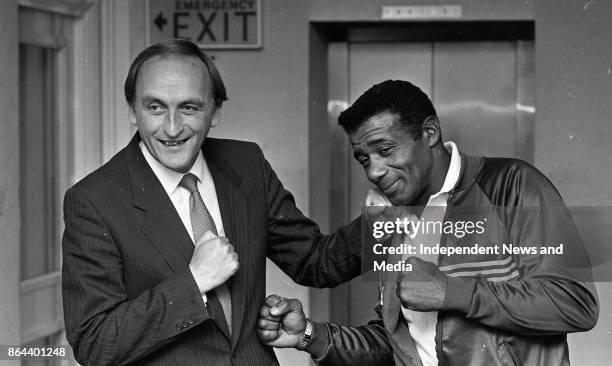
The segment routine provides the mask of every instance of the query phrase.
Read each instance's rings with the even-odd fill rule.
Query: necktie
[[[212,231],[216,235],[218,235],[215,224],[197,188],[197,177],[191,173],[184,175],[179,185],[190,191],[190,198],[189,202],[192,227],[195,242],[208,231]],[[231,323],[231,297],[229,289],[226,282],[214,289],[221,305],[230,333],[232,328]]]

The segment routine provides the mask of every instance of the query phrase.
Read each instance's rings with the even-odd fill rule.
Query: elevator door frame
[[[350,221],[349,185],[350,173],[349,163],[351,158],[347,138],[337,125],[337,115],[347,107],[350,99],[349,90],[349,74],[346,69],[349,56],[349,43],[366,42],[441,42],[508,41],[534,40],[534,21],[484,21],[424,22],[313,22],[310,28],[310,83],[309,87],[310,97],[310,156],[309,160],[310,186],[310,214],[321,225],[323,230],[330,231]],[[327,319],[338,324],[350,324],[350,284],[344,284],[328,291],[311,290],[310,305],[313,318]],[[363,295],[375,297],[376,293]]]

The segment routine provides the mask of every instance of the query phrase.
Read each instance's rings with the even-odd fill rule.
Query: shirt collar
[[[432,197],[445,193],[447,193],[451,190],[457,185],[459,178],[461,166],[461,158],[457,147],[455,143],[451,141],[446,141],[443,145],[451,154],[450,164],[442,187],[439,192],[432,195]]]
[[[142,141],[140,141],[139,146],[147,162],[162,185],[168,195],[172,195],[177,188],[182,178],[185,174],[176,172],[164,166],[152,156]],[[204,182],[206,173],[208,172],[208,168],[203,157],[202,151],[200,150],[194,163],[189,172],[195,175],[200,182]]]

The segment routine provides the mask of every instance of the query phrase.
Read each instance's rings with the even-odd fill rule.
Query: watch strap
[[[310,319],[306,319],[306,326],[305,330],[296,346],[296,349],[300,350],[304,350],[305,348],[309,346],[312,341],[313,329],[314,329],[312,321]]]

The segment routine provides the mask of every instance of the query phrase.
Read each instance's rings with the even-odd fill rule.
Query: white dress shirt
[[[189,202],[190,193],[186,188],[179,186],[180,181],[186,173],[179,173],[167,168],[157,161],[150,153],[142,141],[140,141],[139,146],[147,162],[162,185],[172,202],[187,231],[195,244],[191,221]],[[189,172],[195,175],[198,179],[197,187],[204,202],[214,221],[219,236],[225,236],[223,225],[215,188],[212,176],[201,151]]]

